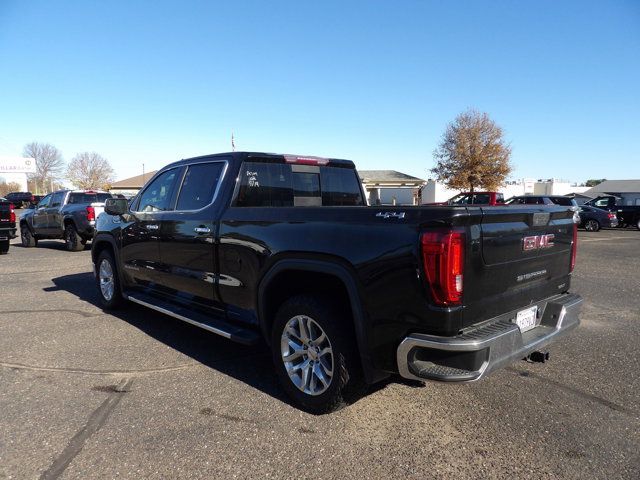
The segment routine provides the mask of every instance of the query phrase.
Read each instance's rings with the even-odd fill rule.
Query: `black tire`
[[[585,222],[585,226],[584,227],[586,231],[596,232],[600,230],[601,227],[598,221],[594,219],[590,219]]]
[[[84,250],[85,245],[82,241],[82,239],[78,233],[74,225],[70,223],[65,226],[64,236],[65,244],[68,251],[75,251],[75,252]]]
[[[37,246],[37,239],[35,238],[27,225],[21,225],[20,229],[21,231],[21,240],[23,248],[31,248]]]
[[[8,253],[10,246],[10,242],[9,240],[5,240],[1,242],[0,243],[0,255],[3,255]]]
[[[121,307],[124,303],[124,299],[121,292],[121,287],[118,275],[118,271],[112,253],[108,250],[103,250],[99,255],[96,264],[96,283],[100,304],[104,310],[113,310]],[[108,264],[112,274],[113,288],[112,294],[110,297],[106,295],[102,287],[103,281],[103,273],[101,270],[104,261]]]
[[[278,311],[273,325],[271,343],[272,356],[278,378],[284,390],[295,403],[303,409],[314,414],[328,413],[339,408],[354,394],[360,394],[364,385],[351,322],[350,318],[328,298],[319,296],[301,295],[290,298],[282,304]],[[316,394],[307,393],[297,386],[289,375],[283,356],[283,347],[281,343],[285,328],[289,322],[302,316],[312,320],[317,327],[326,334],[332,353],[332,375],[325,390]],[[311,367],[310,381],[317,385],[320,377],[316,375],[316,367]],[[313,363],[309,356],[303,354],[300,363]],[[319,370],[321,362],[320,356],[315,356]]]

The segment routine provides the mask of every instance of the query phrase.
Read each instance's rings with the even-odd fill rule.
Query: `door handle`
[[[145,227],[149,230],[157,230],[159,229],[159,225],[155,224],[150,224]]]
[[[206,234],[211,232],[210,228],[206,227],[198,227],[194,228],[194,231],[199,234]]]

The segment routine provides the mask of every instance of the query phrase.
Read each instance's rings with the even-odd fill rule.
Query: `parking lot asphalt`
[[[61,241],[41,241],[38,248],[24,249],[15,239],[8,255],[0,257],[0,479],[191,478],[637,478],[640,470],[640,387],[638,337],[640,322],[640,232],[631,229],[579,234],[579,251],[572,289],[585,298],[580,329],[550,347],[551,361],[542,365],[520,362],[473,384],[412,384],[393,379],[333,415],[311,416],[291,406],[279,388],[266,349],[244,347],[134,304],[112,315],[99,309],[88,249],[79,253],[66,252]]]

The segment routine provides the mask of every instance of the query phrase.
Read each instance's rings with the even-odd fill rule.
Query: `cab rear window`
[[[234,205],[241,207],[277,207],[308,206],[360,206],[365,205],[356,171],[352,169],[336,167],[295,165],[275,163],[245,162],[241,168],[238,191]]]
[[[69,196],[68,204],[83,204],[100,203],[104,203],[108,197],[111,199],[112,195],[108,193],[94,193],[76,192],[72,192]]]

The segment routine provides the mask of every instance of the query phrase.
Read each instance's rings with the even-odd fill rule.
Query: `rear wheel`
[[[74,225],[70,223],[65,228],[64,234],[64,238],[67,250],[72,251],[80,251],[84,249],[86,241],[83,243],[81,238],[76,229]]]
[[[21,225],[21,238],[22,246],[26,248],[31,248],[37,246],[37,239],[35,238],[27,225]]]
[[[100,303],[104,309],[115,309],[121,306],[124,302],[121,292],[117,269],[113,256],[108,250],[103,250],[99,256],[96,265],[96,279]]]
[[[0,255],[3,254],[7,254],[9,250],[10,246],[10,242],[9,240],[5,240],[5,241],[0,242]]]
[[[593,232],[596,232],[600,230],[600,225],[598,221],[594,219],[590,219],[585,222],[585,230]]]
[[[339,408],[344,402],[345,395],[359,391],[363,383],[350,321],[328,298],[305,295],[301,295],[289,299],[280,308],[276,316],[272,332],[272,353],[277,375],[284,390],[302,408],[312,413],[326,413]]]

